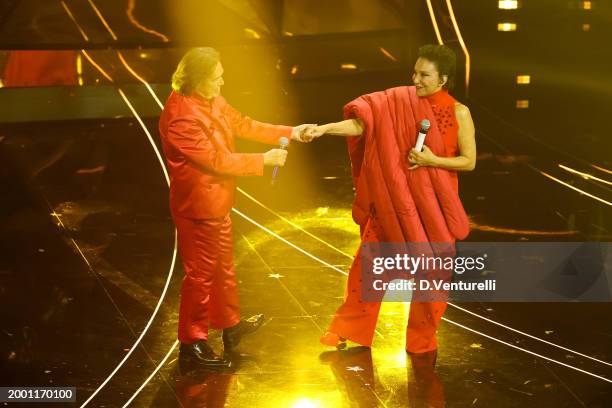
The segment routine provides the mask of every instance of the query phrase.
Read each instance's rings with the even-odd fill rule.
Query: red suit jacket
[[[353,218],[362,228],[374,210],[382,227],[382,240],[386,242],[413,242],[422,243],[429,242],[446,243],[465,238],[469,232],[469,222],[457,192],[455,179],[449,170],[430,167],[423,167],[408,171],[407,154],[416,143],[417,127],[422,119],[427,118],[432,124],[427,136],[426,143],[437,156],[445,156],[447,151],[429,101],[416,95],[415,87],[404,86],[361,96],[345,106],[344,113],[345,118],[361,118],[365,125],[364,135],[348,139],[356,196],[353,206]]]
[[[184,96],[173,91],[167,101],[160,118],[159,128],[170,175],[170,207],[173,215],[195,219],[217,218],[228,214],[234,202],[235,176],[263,175],[263,154],[235,153],[235,136],[270,144],[278,145],[281,137],[290,138],[292,128],[288,126],[280,126],[261,123],[242,115],[231,106],[220,96],[207,100],[195,95]]]

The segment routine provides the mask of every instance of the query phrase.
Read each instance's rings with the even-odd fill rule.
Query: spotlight
[[[505,31],[503,32],[516,31],[517,29],[517,25],[514,23],[498,23],[497,28],[498,31]]]
[[[517,84],[530,84],[530,75],[518,75],[516,81]]]

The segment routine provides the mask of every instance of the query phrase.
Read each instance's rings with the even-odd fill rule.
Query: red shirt
[[[196,219],[201,219],[221,217],[229,213],[234,202],[235,176],[263,175],[263,154],[235,153],[235,136],[278,146],[280,137],[290,138],[292,127],[272,125],[255,121],[241,114],[231,106],[220,96],[207,100],[196,95],[184,96],[173,91],[167,101],[160,118],[159,128],[170,176],[170,207],[173,215]]]

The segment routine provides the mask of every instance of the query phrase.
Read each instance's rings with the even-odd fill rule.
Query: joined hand
[[[291,139],[297,141],[307,143],[311,142],[315,138],[309,134],[311,128],[317,128],[317,124],[303,124],[293,127],[291,135]]]

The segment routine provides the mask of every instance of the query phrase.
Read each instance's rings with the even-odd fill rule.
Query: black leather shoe
[[[184,362],[194,363],[203,368],[214,369],[226,369],[231,367],[231,361],[224,358],[216,354],[208,344],[206,341],[201,341],[191,344],[185,344],[181,343],[179,351],[179,358]]]
[[[241,320],[237,325],[223,330],[223,335],[224,351],[230,351],[238,345],[243,336],[254,332],[262,326],[264,319],[264,314],[258,314],[244,320]]]

